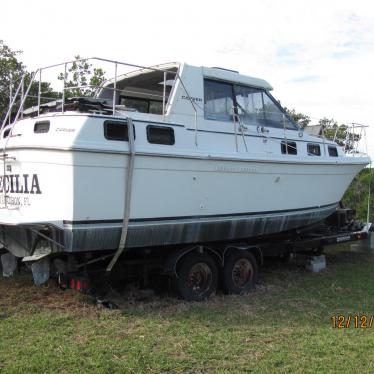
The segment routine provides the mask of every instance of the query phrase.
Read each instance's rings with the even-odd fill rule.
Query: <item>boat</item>
[[[272,87],[267,81],[222,68],[193,66],[185,63],[171,63],[145,67],[102,59],[96,60],[114,63],[116,73],[118,66],[133,66],[132,70],[123,74],[117,74],[99,87],[95,97],[65,97],[66,87],[60,99],[42,104],[40,89],[36,106],[24,108],[30,85],[21,96],[21,83],[14,96],[1,132],[3,172],[0,178],[0,240],[4,248],[16,257],[34,261],[46,256],[70,253],[120,253],[124,250],[185,245],[196,243],[225,242],[266,236],[310,226],[332,214],[355,175],[371,161],[367,156],[358,153],[348,154],[336,143],[321,136],[308,134],[297,125],[271,94]],[[36,71],[32,79],[37,79],[48,67]]]

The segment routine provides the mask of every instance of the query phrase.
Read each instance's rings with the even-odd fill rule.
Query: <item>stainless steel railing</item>
[[[63,67],[64,71],[63,76],[63,86],[61,92],[61,112],[65,112],[65,106],[66,92],[73,89],[83,88],[95,88],[98,90],[103,88],[103,85],[95,86],[90,85],[78,86],[67,86],[67,80],[68,66],[75,63],[96,61],[108,63],[114,65],[114,77],[106,81],[104,84],[111,83],[113,82],[113,88],[109,87],[105,87],[105,89],[112,90],[112,98],[113,104],[112,111],[114,116],[116,109],[116,105],[117,95],[120,90],[117,89],[118,77],[118,67],[120,66],[131,67],[144,70],[159,71],[163,73],[162,108],[162,114],[164,121],[167,110],[167,91],[166,87],[168,75],[174,75],[175,79],[175,83],[179,81],[184,92],[197,118],[197,109],[195,104],[191,98],[181,77],[179,71],[173,71],[154,66],[145,66],[96,57],[71,60],[66,62],[45,66],[36,70],[32,75],[32,81],[35,81],[35,77],[38,76],[38,91],[36,96],[37,102],[37,112],[40,116],[41,101],[44,100],[42,89],[42,83],[43,73],[53,68]],[[7,122],[10,124],[16,122],[11,120],[11,113],[16,111],[23,115],[23,106],[29,91],[28,89],[25,95],[24,89],[24,85],[20,84],[14,95],[10,86],[10,103],[8,111],[1,127],[3,129]],[[20,93],[19,103],[21,103],[18,108],[14,108]],[[195,127],[197,128],[197,121],[195,118]],[[55,98],[51,98],[51,102],[57,99]],[[17,119],[20,117],[18,113]]]

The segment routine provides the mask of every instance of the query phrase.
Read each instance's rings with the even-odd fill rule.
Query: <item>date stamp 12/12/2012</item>
[[[333,315],[330,319],[332,327],[340,329],[351,328],[363,329],[372,328],[374,325],[374,315],[368,315],[362,314],[360,315]]]

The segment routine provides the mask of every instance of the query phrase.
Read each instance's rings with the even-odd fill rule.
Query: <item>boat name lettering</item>
[[[10,193],[27,194],[42,194],[37,174],[9,174],[11,175],[0,176],[0,192]]]
[[[202,102],[202,98],[197,97],[193,97],[186,95],[182,95],[182,97],[181,98],[185,100],[190,100],[196,102]]]
[[[258,173],[258,169],[253,167],[235,167],[221,166],[217,166],[216,169],[216,171],[223,172],[227,172],[244,173]]]

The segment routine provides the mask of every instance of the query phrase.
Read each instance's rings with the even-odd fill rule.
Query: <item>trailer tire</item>
[[[246,293],[255,287],[256,282],[258,278],[258,265],[254,256],[250,253],[246,251],[235,251],[228,255],[228,257],[223,269],[222,278],[224,290],[229,294],[234,294],[241,295]]]
[[[218,271],[216,263],[210,255],[206,253],[201,253],[193,252],[181,258],[178,268],[177,276],[174,276],[174,284],[177,291],[182,298],[188,301],[202,301],[208,299],[211,294],[216,291],[218,280]]]

